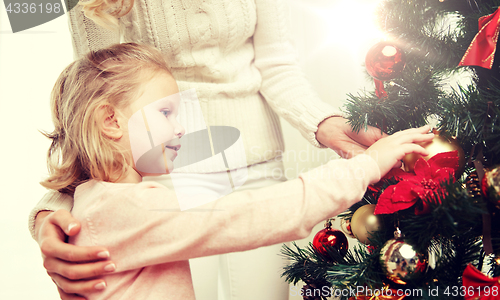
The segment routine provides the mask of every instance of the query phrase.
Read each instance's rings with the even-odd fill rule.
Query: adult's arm
[[[349,157],[361,153],[377,140],[383,136],[378,129],[371,127],[365,132],[354,133],[346,122],[341,111],[322,101],[307,80],[297,61],[297,53],[291,41],[289,30],[289,11],[288,0],[256,0],[257,18],[258,22],[254,33],[255,65],[260,70],[262,77],[261,93],[276,112],[298,129],[307,140],[317,147],[328,147],[334,150],[343,157]]]
[[[80,280],[84,278],[90,278],[114,271],[116,265],[106,259],[110,256],[108,249],[99,246],[91,247],[80,247],[72,245],[66,243],[67,237],[77,235],[80,230],[80,222],[69,213],[73,205],[73,197],[54,191],[49,191],[31,211],[29,219],[29,227],[31,235],[38,243],[40,247],[44,264],[48,274],[57,286],[61,299],[66,300],[77,300],[85,299],[74,294],[104,289],[106,285],[104,280],[98,279]]]
[[[40,212],[44,211],[53,212],[62,209],[62,210],[71,211],[73,204],[73,199],[70,195],[60,193],[56,191],[48,191],[31,211],[29,215],[29,220],[28,225],[32,238],[36,240],[35,230],[35,226],[41,223],[37,222],[37,218]]]
[[[218,200],[188,211],[180,211],[174,191],[168,189],[156,183],[146,182],[134,185],[115,185],[105,188],[108,183],[89,182],[85,188],[92,188],[85,197],[75,203],[74,215],[82,220],[82,228],[86,228],[86,234],[75,237],[76,244],[93,245],[93,243],[104,243],[111,253],[118,272],[150,265],[230,252],[247,250],[263,246],[302,238],[308,235],[316,224],[329,217],[336,215],[361,199],[368,185],[379,180],[381,171],[375,160],[366,155],[360,155],[351,160],[335,160],[315,170],[302,174],[300,178],[267,188],[233,193]]]
[[[55,212],[47,211],[43,211],[39,213],[36,219],[35,234],[36,239],[39,244],[44,262],[44,266],[47,270],[47,272],[57,287],[62,300],[78,300],[85,299],[73,293],[79,293],[104,289],[106,285],[105,281],[101,279],[97,279],[81,281],[80,278],[96,277],[102,274],[111,272],[115,270],[115,265],[111,262],[106,260],[110,255],[106,248],[97,246],[95,247],[79,247],[65,243],[66,236],[75,236],[80,230],[80,224],[67,210],[59,210]]]

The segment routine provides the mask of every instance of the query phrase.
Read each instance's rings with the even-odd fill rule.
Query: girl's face
[[[131,103],[127,110],[130,116],[128,120],[128,138],[133,156],[134,168],[141,176],[164,174],[170,173],[173,169],[173,162],[180,147],[180,138],[185,132],[184,128],[178,123],[177,118],[180,101],[179,91],[176,83],[173,77],[168,74],[161,73],[143,85],[144,93],[137,99]]]

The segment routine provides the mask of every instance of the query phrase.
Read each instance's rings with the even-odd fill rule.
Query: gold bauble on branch
[[[454,139],[449,139],[445,137],[440,135],[440,131],[434,129],[433,132],[435,136],[432,141],[419,144],[429,152],[428,156],[422,157],[426,160],[428,160],[435,155],[440,153],[452,151],[457,150],[459,159],[459,167],[456,173],[458,177],[463,173],[465,165],[465,157],[464,152],[458,142]],[[403,160],[405,171],[410,172],[414,171],[414,166],[417,160],[422,156],[418,154],[412,153],[405,156]]]
[[[355,211],[351,220],[351,230],[353,234],[361,243],[366,244],[370,244],[369,238],[371,238],[371,232],[375,232],[381,229],[383,225],[383,221],[381,217],[375,214],[374,216],[375,204],[368,204],[359,208]]]
[[[387,241],[381,250],[380,255],[380,261],[383,271],[387,278],[398,284],[404,284],[421,276],[426,272],[428,265],[427,253],[420,253],[416,251],[414,246],[409,244],[402,239],[392,239]]]

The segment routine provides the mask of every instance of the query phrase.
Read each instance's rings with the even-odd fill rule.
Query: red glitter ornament
[[[379,42],[369,50],[366,56],[365,63],[367,71],[373,78],[382,81],[393,79],[399,75],[405,66],[405,57],[404,52],[394,45],[388,42]]]
[[[366,71],[373,77],[376,89],[376,96],[380,99],[387,97],[387,93],[385,90],[383,81],[393,79],[399,75],[404,68],[405,64],[405,58],[404,53],[399,48],[388,42],[379,42],[370,49],[367,54],[365,60]]]
[[[313,247],[319,252],[324,255],[328,255],[327,251],[326,251],[325,247],[331,247],[336,249],[343,255],[345,255],[348,249],[348,241],[344,233],[340,230],[332,229],[327,227],[319,231],[315,236],[313,240]]]

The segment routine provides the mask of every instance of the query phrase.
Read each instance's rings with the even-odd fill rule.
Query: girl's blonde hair
[[[149,46],[128,43],[115,45],[95,52],[91,52],[81,59],[70,64],[59,77],[52,91],[51,98],[52,117],[55,128],[53,132],[43,134],[52,140],[48,153],[48,161],[49,177],[40,183],[45,187],[73,195],[76,186],[90,179],[95,179],[112,182],[119,180],[125,173],[128,162],[128,153],[114,141],[102,133],[102,121],[105,116],[124,108],[140,96],[143,84],[161,72],[170,74],[167,64],[162,55],[159,51]]]
[[[90,18],[96,23],[104,27],[112,30],[116,30],[119,28],[118,19],[124,16],[129,13],[132,8],[134,4],[134,0],[88,0],[84,1],[79,1],[78,5],[82,6],[82,9],[86,17]]]

